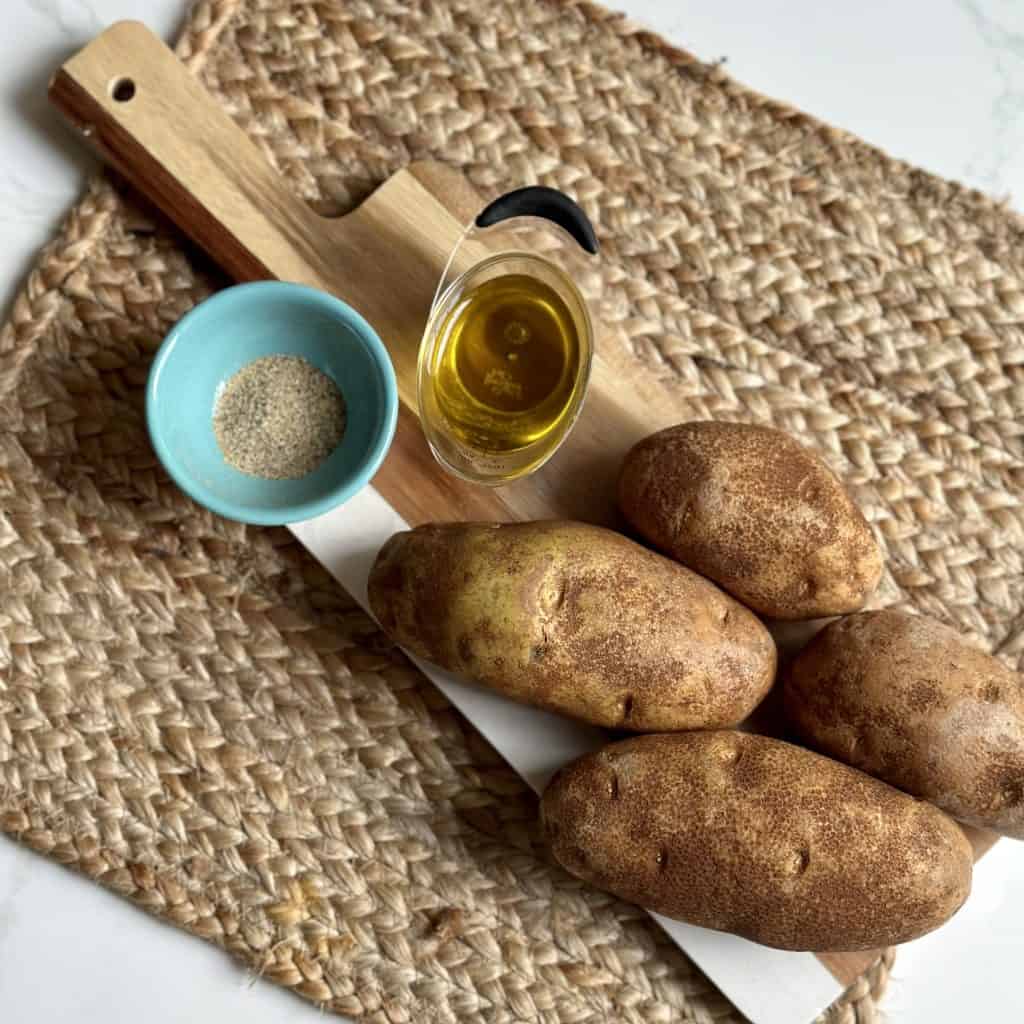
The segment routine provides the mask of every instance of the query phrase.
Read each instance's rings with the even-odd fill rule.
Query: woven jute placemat
[[[737,1012],[641,912],[578,884],[551,863],[537,838],[535,800],[513,773],[285,532],[230,524],[191,504],[160,471],[147,440],[140,401],[149,361],[166,330],[224,280],[172,230],[106,179],[94,183],[32,272],[0,337],[0,825],[6,833],[240,957],[255,971],[330,1009],[375,1021],[736,1021]],[[602,235],[607,337],[678,394],[679,419],[708,416],[775,423],[817,446],[844,475],[889,549],[885,601],[902,601],[977,636],[1012,664],[1021,660],[1024,356],[1021,222],[995,202],[890,159],[846,134],[760,96],[601,8],[556,0],[226,0],[195,5],[177,50],[298,191],[324,210],[345,211],[411,158],[450,161],[487,196],[535,180],[575,193]],[[888,955],[828,1013],[831,1021],[871,1021],[892,959]]]

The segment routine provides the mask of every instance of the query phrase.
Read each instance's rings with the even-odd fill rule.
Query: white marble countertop
[[[763,92],[785,99],[930,170],[965,181],[1024,208],[1024,4],[1017,0],[864,0],[855,4],[802,0],[771,4],[758,0],[618,0],[617,6],[708,60],[725,56],[734,76]],[[248,978],[242,969],[205,944],[149,919],[121,899],[0,837],[0,1017],[7,1024],[145,1019],[150,1024],[212,1020],[283,1024],[323,1019],[316,1010],[270,984]],[[45,85],[54,67],[108,23],[124,17],[141,18],[169,39],[182,15],[182,0],[4,0],[0,52],[0,135],[6,144],[0,179],[0,215],[5,243],[0,253],[0,299],[5,305],[80,187],[83,172],[92,162],[45,100]],[[971,901],[949,925],[901,950],[885,1007],[888,1019],[903,1024],[1022,1020],[1024,997],[1016,973],[1024,939],[1024,843],[1004,841],[978,867]]]

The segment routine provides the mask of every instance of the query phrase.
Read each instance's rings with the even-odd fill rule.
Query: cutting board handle
[[[292,192],[257,147],[170,50],[142,23],[124,20],[107,29],[57,71],[50,84],[50,99],[140,191],[147,195],[235,278],[242,281],[275,278],[324,288],[331,257],[328,243],[319,244],[325,222]]]
[[[396,367],[403,401],[415,407],[415,367],[419,342],[436,285],[449,253],[461,237],[463,225],[429,189],[452,196],[471,191],[458,173],[433,163],[414,164],[394,174],[358,207],[339,219],[322,218],[294,193],[257,146],[165,44],[140,22],[124,21],[111,26],[58,69],[50,84],[50,99],[115,167],[144,195],[237,281],[274,279],[305,284],[333,293],[359,310],[384,338]],[[468,240],[460,256],[472,262],[487,252]],[[395,302],[395,282],[401,282],[402,303]]]

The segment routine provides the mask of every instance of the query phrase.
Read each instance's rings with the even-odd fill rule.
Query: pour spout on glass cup
[[[418,357],[417,388],[421,422],[432,453],[444,469],[471,482],[497,487],[536,471],[559,449],[579,416],[589,383],[594,341],[588,306],[574,280],[598,254],[598,241],[586,213],[568,196],[552,187],[530,186],[504,194],[485,207],[465,230],[449,256],[432,303]]]

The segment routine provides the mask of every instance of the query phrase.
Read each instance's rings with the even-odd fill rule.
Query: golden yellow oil
[[[434,354],[433,379],[437,404],[453,434],[463,443],[481,451],[498,453],[519,450],[555,433],[574,396],[581,360],[579,333],[570,308],[553,287],[528,274],[508,274],[483,282],[460,297],[439,327],[439,341]]]

